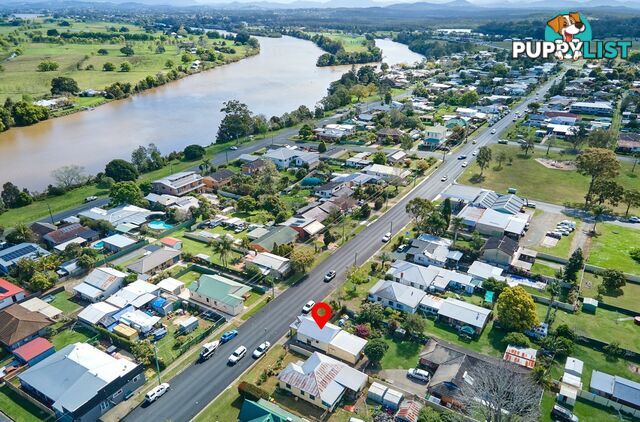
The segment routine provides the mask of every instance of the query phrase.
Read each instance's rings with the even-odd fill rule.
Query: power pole
[[[162,384],[161,383],[160,373],[158,357],[157,356],[157,349],[155,341],[153,344],[155,361],[156,365],[157,376],[158,380],[158,385]]]

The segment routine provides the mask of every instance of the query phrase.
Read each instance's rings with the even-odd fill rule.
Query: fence
[[[559,257],[538,251],[537,258],[545,260],[564,265],[568,264],[568,259]],[[601,267],[590,264],[585,264],[584,268],[586,272],[597,274],[601,274],[603,272],[607,270]],[[629,281],[633,283],[640,283],[640,276],[634,274],[624,273],[625,278]]]
[[[145,240],[141,240],[136,243],[125,248],[96,262],[95,265],[97,267],[103,265],[107,263],[115,260],[130,253],[147,245],[149,241]]]
[[[214,321],[212,325],[196,336],[188,340],[178,348],[178,356],[180,356],[189,350],[193,345],[198,343],[208,336],[226,321],[223,317],[220,317]]]
[[[8,388],[14,393],[18,395],[23,399],[27,401],[35,406],[40,410],[44,412],[49,416],[43,421],[55,420],[55,415],[53,411],[22,390],[18,387],[14,385],[10,382],[5,382],[4,385]]]
[[[587,391],[581,390],[578,394],[579,397],[585,400],[598,404],[598,405],[612,408],[621,413],[629,415],[636,418],[640,418],[640,410],[631,408],[631,407],[615,402],[606,398]]]
[[[189,228],[195,223],[195,219],[191,219],[176,225],[153,236],[159,239],[168,236],[172,233],[176,231],[180,230],[184,228]]]
[[[556,307],[572,313],[575,312],[576,308],[575,305],[563,302],[560,302],[556,300],[553,304],[553,307]],[[535,295],[532,295],[534,301],[540,303],[547,305],[551,305],[551,299],[549,298],[539,296]]]

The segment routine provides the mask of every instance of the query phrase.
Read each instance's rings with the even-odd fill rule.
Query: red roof
[[[170,237],[166,237],[160,240],[162,244],[170,246],[174,246],[181,242],[180,240],[175,238]]]
[[[54,347],[52,343],[46,339],[38,337],[18,348],[13,351],[14,356],[15,355],[24,361],[27,362],[47,351]]]
[[[18,286],[17,286],[2,278],[0,278],[0,301],[19,293],[24,293],[24,290]]]

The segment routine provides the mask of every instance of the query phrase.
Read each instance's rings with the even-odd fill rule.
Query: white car
[[[446,175],[441,178],[441,182],[444,182],[448,180],[448,176]]]
[[[303,314],[308,314],[314,306],[315,304],[316,303],[312,300],[310,300],[303,306],[302,311]]]
[[[252,353],[253,358],[257,359],[263,356],[270,347],[271,343],[267,341],[265,341],[265,342],[261,344],[254,350],[253,355]]]
[[[491,134],[495,134],[496,133],[496,129],[492,129],[491,132]]]
[[[245,356],[247,351],[246,347],[243,346],[239,346],[230,356],[228,360],[228,364],[233,365],[234,365],[238,362]]]
[[[640,223],[640,218],[636,216],[633,216],[628,219],[628,221],[631,223]]]
[[[430,378],[430,374],[426,371],[421,369],[416,368],[412,368],[407,371],[407,376],[414,379],[425,382],[428,382]]]
[[[478,154],[478,150],[474,150],[472,153],[472,156],[476,156]]]
[[[466,161],[464,161],[461,166],[462,167],[464,168],[468,166],[468,162]]]
[[[228,149],[233,150],[238,150],[238,147],[236,146],[232,146]]]
[[[163,395],[168,391],[170,387],[170,383],[162,383],[154,388],[145,395],[145,402],[149,403],[153,403],[155,401]]]
[[[386,232],[382,238],[382,242],[388,242],[391,238],[391,234],[392,233],[388,232],[387,233]]]

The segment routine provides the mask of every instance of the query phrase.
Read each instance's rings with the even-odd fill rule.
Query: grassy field
[[[54,418],[48,415],[37,407],[14,392],[4,385],[3,387],[0,387],[0,409],[15,422],[32,422],[53,420]]]
[[[607,293],[603,295],[602,302],[623,308],[640,312],[640,284],[628,282],[622,289],[622,295],[617,295],[617,293]],[[584,276],[581,288],[581,296],[594,298],[598,295],[597,288],[602,281],[598,276],[590,273],[585,273]]]
[[[511,187],[517,188],[519,196],[557,204],[572,203],[583,203],[589,180],[587,176],[583,176],[574,171],[566,171],[547,168],[535,160],[536,157],[547,158],[544,153],[536,151],[525,158],[520,148],[515,146],[501,145],[491,145],[493,160],[489,167],[484,172],[483,176],[479,178],[480,170],[475,160],[459,179],[459,183],[480,186],[504,193]],[[638,188],[638,172],[631,174],[632,163],[621,162],[621,171],[617,180],[625,189]],[[510,166],[506,161],[500,170],[495,160],[500,151],[505,153],[514,160]],[[572,160],[576,156],[551,152],[548,159],[565,160]],[[625,207],[621,205],[615,210],[623,213]],[[640,210],[632,208],[632,213]]]
[[[557,243],[555,247],[545,247],[540,244],[536,244],[532,249],[545,253],[560,257],[568,258],[573,251],[571,247],[573,240],[577,232],[579,232],[582,228],[582,223],[579,223],[576,230],[572,232],[567,236],[563,236]]]
[[[65,290],[56,294],[50,304],[51,305],[59,309],[65,313],[71,313],[80,308],[80,305],[70,300],[73,295]]]
[[[405,340],[399,340],[388,336],[383,339],[390,346],[380,363],[382,369],[409,369],[417,366],[418,358],[423,346],[417,342]]]
[[[629,254],[630,250],[635,247],[640,247],[640,230],[633,228],[629,228],[607,223],[597,226],[598,235],[592,238],[592,242],[589,256],[588,263],[601,267],[618,269],[624,272],[635,274],[640,274],[640,263],[632,259]]]
[[[92,338],[96,337],[96,334],[89,330],[77,324],[73,329],[67,329],[56,334],[52,336],[51,341],[57,351],[61,350],[61,349],[70,344],[78,342],[86,342]]]
[[[178,42],[170,37],[160,38],[161,32],[154,33],[155,39],[151,41],[125,41],[122,37],[117,43],[94,41],[84,44],[70,42],[56,43],[41,43],[31,42],[25,33],[37,30],[43,33],[55,28],[58,32],[96,32],[109,33],[117,36],[118,33],[109,32],[109,27],[127,27],[130,33],[144,33],[143,27],[104,22],[83,22],[76,20],[66,19],[71,23],[71,27],[61,27],[58,22],[47,22],[43,19],[37,19],[27,27],[0,26],[0,34],[10,34],[22,41],[17,46],[23,53],[2,63],[5,70],[0,81],[0,100],[7,98],[19,99],[25,94],[35,97],[49,95],[51,79],[58,76],[69,76],[77,81],[80,89],[101,89],[115,82],[129,82],[134,84],[149,75],[168,70],[164,65],[169,59],[177,65],[181,64],[181,57],[184,50],[180,50]],[[233,54],[224,54],[224,61],[232,61],[246,56],[250,49],[246,46],[233,46],[233,41],[223,40],[210,40],[205,37],[201,42],[204,47],[211,47],[213,42],[233,47],[237,51]],[[132,67],[129,72],[112,71],[106,72],[102,70],[104,64],[111,61],[118,71],[121,63],[128,61]],[[57,71],[41,72],[37,70],[38,64],[45,60],[50,60],[58,63],[59,67]],[[124,45],[130,45],[136,54],[127,57],[119,51]],[[17,47],[13,45],[10,50],[0,51],[0,55],[6,56]],[[106,49],[108,55],[97,55],[98,49]],[[164,47],[165,52],[157,52],[156,48],[159,43]],[[198,37],[191,36],[189,40],[198,41]]]
[[[346,52],[366,51],[367,49],[365,45],[366,39],[364,36],[358,35],[353,35],[341,33],[323,32],[318,34],[320,34],[330,38],[333,40],[341,42]],[[311,36],[319,33],[311,32],[310,31]]]

